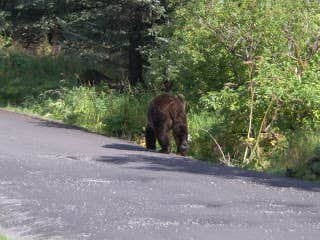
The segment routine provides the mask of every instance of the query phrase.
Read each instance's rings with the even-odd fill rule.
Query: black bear
[[[147,149],[156,150],[156,138],[161,146],[161,152],[165,153],[169,153],[169,131],[172,130],[175,141],[177,148],[177,153],[185,156],[187,149],[187,144],[188,132],[186,114],[185,104],[185,100],[182,95],[172,96],[167,94],[163,94],[154,98],[151,102],[148,109],[147,116],[147,123],[145,135]]]

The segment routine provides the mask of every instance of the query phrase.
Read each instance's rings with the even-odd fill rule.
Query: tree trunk
[[[142,33],[144,26],[142,19],[141,9],[138,6],[135,10],[133,20],[132,18],[132,23],[131,28],[129,32],[129,43],[128,54],[129,60],[128,75],[129,83],[133,86],[134,86],[138,83],[144,83],[143,76],[143,58],[139,49],[142,45],[143,40]]]
[[[128,54],[129,60],[128,75],[129,83],[133,86],[135,86],[138,82],[142,83],[144,82],[143,77],[143,59],[139,50],[140,45],[141,41],[141,33],[135,32],[131,32],[129,38],[129,47]]]
[[[160,2],[161,4],[164,8],[167,13],[168,10],[169,0],[161,0]]]

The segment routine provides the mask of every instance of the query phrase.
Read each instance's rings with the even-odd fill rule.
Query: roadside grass
[[[66,123],[85,128],[91,131],[101,133],[110,136],[125,138],[133,140],[139,137],[143,132],[143,128],[145,124],[145,110],[151,96],[147,95],[138,96],[129,94],[109,93],[92,88],[82,87],[76,87],[69,89],[62,89],[44,92],[37,98],[29,98],[24,102],[20,108],[24,111],[33,113],[51,119],[61,120]]]
[[[306,180],[320,182],[320,136],[316,133],[319,131],[314,131],[306,129],[302,130],[302,129],[294,133],[288,134],[286,147],[283,151],[279,151],[274,154],[270,161],[270,166],[267,171],[274,174],[285,175]],[[317,160],[315,162],[311,162],[312,158]]]
[[[210,162],[218,162],[219,156],[215,151],[215,147],[214,143],[211,138],[211,137],[216,135],[215,131],[215,127],[217,123],[216,119],[208,113],[204,111],[198,110],[200,109],[194,110],[190,107],[187,116],[188,121],[189,137],[189,147],[188,154],[198,159]]]

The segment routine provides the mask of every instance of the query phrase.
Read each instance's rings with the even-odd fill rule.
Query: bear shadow
[[[114,143],[110,144],[107,144],[101,147],[112,149],[122,150],[129,151],[141,151],[146,152],[147,150],[143,147],[136,145],[127,144],[119,143]]]
[[[121,150],[132,151],[145,151],[145,153],[137,154],[133,152],[125,155],[117,156],[101,156],[95,159],[97,161],[109,164],[113,164],[132,169],[153,171],[157,172],[162,171],[186,173],[213,176],[229,179],[236,179],[245,180],[255,184],[266,185],[266,186],[286,188],[295,188],[307,191],[320,192],[320,184],[294,179],[282,176],[271,175],[271,174],[247,170],[235,167],[229,167],[217,164],[213,164],[192,159],[193,158],[183,157],[173,154],[162,154],[151,152],[147,152],[143,147],[123,144],[111,144],[111,146]]]

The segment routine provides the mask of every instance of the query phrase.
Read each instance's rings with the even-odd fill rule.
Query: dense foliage
[[[75,55],[87,60],[86,64],[94,65],[98,63],[105,65],[112,69],[117,68],[118,75],[122,72],[127,72],[129,82],[133,85],[144,82],[143,75],[143,68],[147,61],[143,56],[143,51],[145,47],[152,43],[152,37],[148,30],[153,24],[160,19],[164,12],[164,8],[158,0],[123,0],[119,1],[111,0],[104,1],[81,0],[35,0],[31,1],[19,0],[13,1],[0,1],[0,23],[6,19],[7,25],[0,28],[0,32],[6,33],[12,37],[14,41],[19,43],[25,48],[34,53],[43,54],[49,53],[56,54],[61,48],[69,55]],[[166,1],[162,1],[164,6]],[[42,45],[40,49],[38,45]]]
[[[288,175],[315,179],[320,172],[308,169],[308,159],[320,158],[319,147],[320,139],[317,135],[320,118],[320,58],[319,51],[320,7],[317,0],[290,0],[248,0],[240,1],[228,0],[168,1],[145,0],[97,1],[83,0],[79,1],[67,0],[0,1],[0,47],[11,50],[4,50],[0,60],[0,81],[4,87],[0,91],[0,99],[15,102],[16,98],[23,99],[28,95],[34,95],[23,102],[27,109],[100,132],[141,141],[143,134],[145,109],[153,94],[165,91],[184,93],[188,103],[188,119],[190,130],[190,147],[189,154],[205,160],[221,161],[225,164],[272,171],[289,169]],[[121,93],[103,89],[74,88],[74,73],[89,67],[103,69],[104,73],[116,79],[125,78],[132,87]],[[22,47],[38,57],[16,54],[11,51]],[[50,60],[45,55],[52,55],[57,50],[61,57]]]
[[[183,91],[202,109],[211,112],[213,118],[217,120],[211,128],[213,134],[226,152],[230,153],[232,159],[241,160],[243,165],[258,167],[269,167],[271,159],[287,148],[290,141],[289,136],[300,129],[315,129],[319,122],[320,87],[319,68],[319,40],[320,8],[317,1],[259,1],[255,0],[237,1],[200,1],[190,3],[176,10],[172,17],[172,24],[160,29],[159,34],[165,41],[159,42],[160,50],[156,50],[151,53],[152,70],[150,74],[155,83],[157,79],[166,78],[176,83],[177,88]],[[196,102],[196,98],[200,98],[200,102]]]

